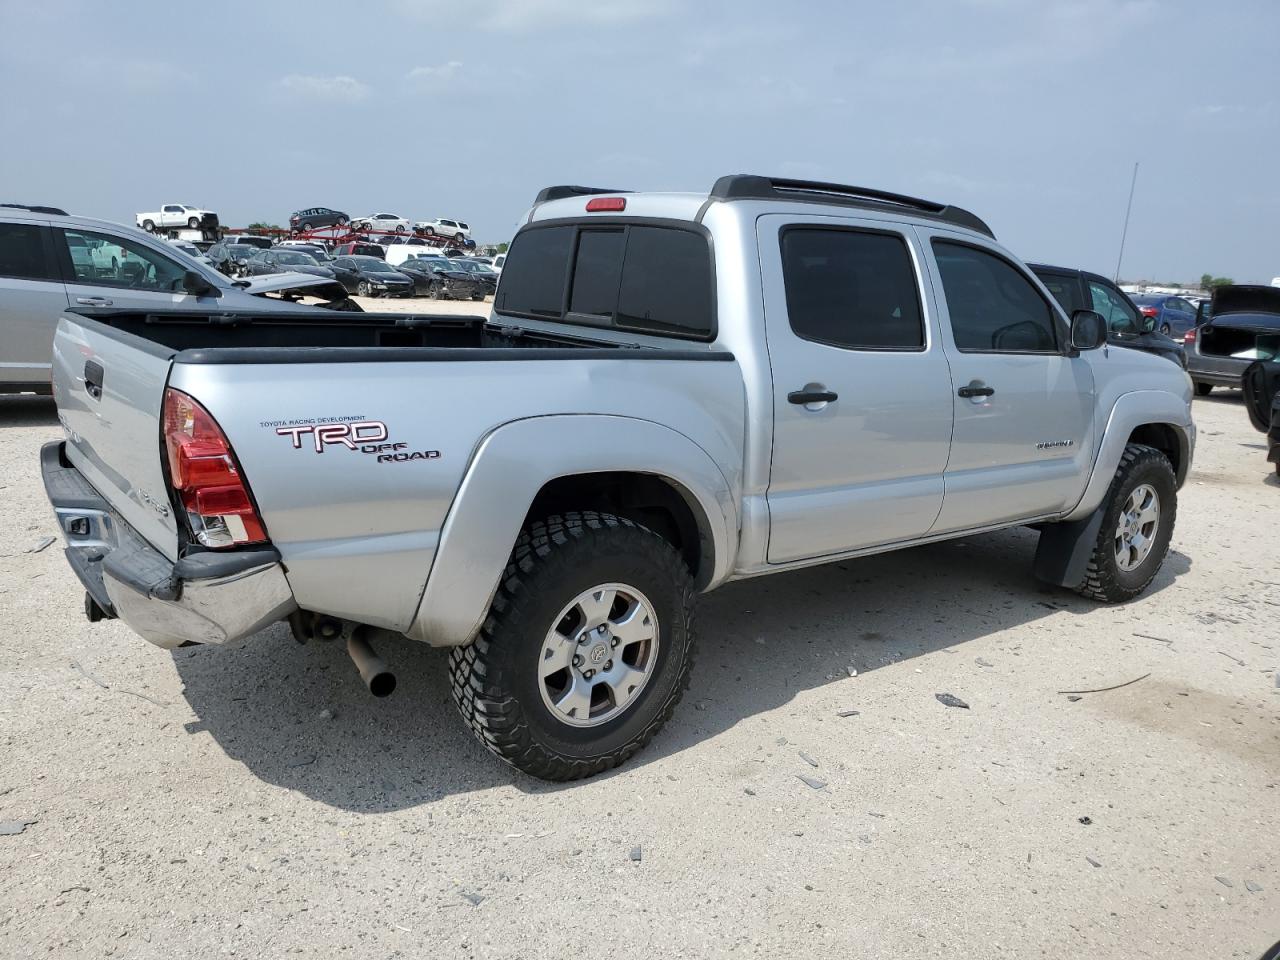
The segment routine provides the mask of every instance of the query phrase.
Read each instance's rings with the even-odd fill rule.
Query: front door
[[[922,253],[914,236],[879,222],[820,216],[799,224],[789,216],[760,217],[757,228],[764,284],[766,332],[774,395],[774,432],[768,498],[770,521],[768,562],[782,563],[914,538],[929,532],[942,505],[943,479],[952,428],[951,380],[929,297],[922,293]]]
[[[146,310],[175,305],[197,306],[217,304],[217,298],[210,296],[195,297],[185,291],[183,283],[185,274],[191,267],[144,244],[123,237],[79,228],[54,229],[55,247],[61,260],[69,301],[72,306],[112,306]]]
[[[940,533],[1035,518],[1062,512],[1081,496],[1093,454],[1093,376],[1087,358],[1069,355],[1067,322],[1032,277],[999,250],[947,232],[919,229],[944,317],[943,328],[953,379],[954,432],[945,477],[944,503],[934,531]]]

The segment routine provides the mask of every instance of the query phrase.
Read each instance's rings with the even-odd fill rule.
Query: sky
[[[553,183],[706,191],[719,175],[742,172],[852,183],[953,203],[974,210],[1019,257],[1114,274],[1134,162],[1140,165],[1121,274],[1128,279],[1180,282],[1208,273],[1264,283],[1280,273],[1280,3],[1271,0],[902,0],[896,3],[778,0],[260,0],[87,2],[0,0],[0,201],[54,204],[80,214],[132,223],[135,212],[178,201],[214,209],[227,226],[286,221],[291,210],[324,204],[357,215],[387,210],[416,220],[442,216],[468,220],[480,242],[508,240],[539,189]]]

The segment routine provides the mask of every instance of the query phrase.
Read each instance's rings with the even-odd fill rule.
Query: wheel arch
[[[1089,479],[1079,503],[1062,519],[1074,521],[1089,515],[1102,501],[1128,444],[1139,443],[1161,450],[1169,459],[1174,469],[1176,484],[1180,488],[1185,480],[1193,458],[1196,430],[1185,403],[1177,396],[1170,392],[1145,390],[1124,394],[1116,402],[1107,421]]]
[[[698,588],[706,589],[726,579],[736,550],[738,506],[727,479],[706,451],[687,436],[652,421],[605,415],[554,415],[511,422],[493,431],[478,445],[446,517],[420,603],[407,635],[435,646],[453,646],[468,642],[480,628],[521,529],[541,511],[548,513],[587,509],[614,512],[651,527],[672,541],[693,571]]]

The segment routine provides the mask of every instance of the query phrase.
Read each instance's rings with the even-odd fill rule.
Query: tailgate
[[[173,351],[168,347],[116,330],[88,318],[64,315],[58,325],[54,340],[52,376],[60,420],[67,434],[66,457],[132,528],[170,560],[177,560],[178,532],[164,471],[161,434],[162,403]]]

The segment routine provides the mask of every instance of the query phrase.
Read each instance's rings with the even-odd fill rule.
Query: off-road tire
[[[482,743],[500,759],[532,776],[553,781],[573,781],[616,767],[645,746],[670,717],[689,682],[695,647],[695,592],[691,573],[675,548],[656,533],[624,517],[587,511],[553,516],[530,524],[519,537],[479,635],[469,644],[450,651],[451,690],[460,712]],[[628,583],[643,591],[656,608],[660,640],[654,672],[627,712],[596,727],[572,727],[558,720],[543,702],[536,667],[540,650],[558,612],[579,593],[605,581]]]
[[[1202,397],[1210,395],[1210,394],[1214,388],[1213,384],[1201,382],[1195,382],[1195,391],[1196,395]]]
[[[1162,452],[1146,445],[1131,443],[1126,446],[1105,500],[1105,512],[1087,569],[1086,578],[1076,591],[1082,595],[1106,603],[1120,603],[1134,598],[1144,591],[1159,571],[1166,557],[1176,519],[1176,481],[1172,465]],[[1128,571],[1121,569],[1115,559],[1114,540],[1121,513],[1131,492],[1141,483],[1149,483],[1155,490],[1160,500],[1160,516],[1152,550],[1136,568]]]

